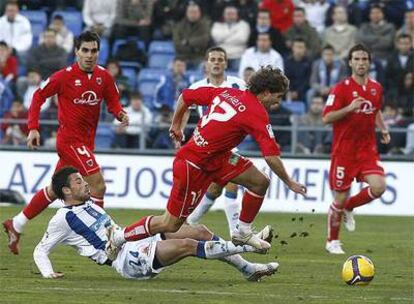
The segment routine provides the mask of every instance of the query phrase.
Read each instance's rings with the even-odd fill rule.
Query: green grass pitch
[[[218,261],[207,261],[194,258],[189,258],[163,272],[153,280],[145,281],[137,281],[122,279],[112,268],[105,266],[98,266],[89,260],[79,256],[72,248],[61,246],[50,256],[55,270],[65,272],[65,278],[58,280],[47,280],[40,277],[32,259],[33,249],[42,236],[48,221],[55,211],[51,208],[27,225],[21,244],[21,254],[17,256],[10,255],[6,247],[6,238],[3,232],[0,238],[0,303],[66,303],[255,303],[398,303],[414,303],[414,222],[412,217],[357,216],[357,229],[353,234],[343,231],[344,250],[348,253],[344,256],[329,256],[324,250],[326,216],[313,214],[288,214],[260,213],[255,223],[259,228],[266,224],[272,224],[276,231],[271,252],[267,255],[247,254],[247,258],[252,261],[267,262],[277,260],[280,264],[279,273],[258,283],[246,282],[239,273],[231,267]],[[376,276],[368,287],[347,286],[341,279],[341,267],[347,256],[354,254],[366,255],[372,259],[376,267]],[[218,234],[228,238],[226,221],[223,212],[210,212],[202,222]],[[114,219],[121,225],[131,223],[144,214],[159,214],[161,211],[109,210]],[[0,218],[1,222],[16,213],[21,209],[14,207],[0,208]]]

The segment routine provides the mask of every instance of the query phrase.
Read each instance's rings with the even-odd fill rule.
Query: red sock
[[[149,230],[151,220],[154,216],[147,216],[142,218],[137,222],[131,225],[126,227],[124,230],[124,237],[126,241],[134,241],[143,239],[148,237],[152,235],[151,234]]]
[[[102,208],[104,208],[104,201],[103,197],[102,197],[95,195],[91,195],[91,199],[94,203]]]
[[[239,218],[242,221],[246,223],[252,223],[255,218],[261,207],[264,197],[249,191],[250,190],[246,190],[244,193],[242,201],[242,207]]]
[[[337,207],[335,202],[333,202],[330,206],[328,213],[328,241],[337,240],[338,240],[343,211],[344,210]]]
[[[39,214],[53,202],[49,197],[47,193],[47,188],[44,188],[40,190],[34,195],[29,203],[23,210],[24,215],[29,219],[31,219],[35,217]]]
[[[365,187],[357,194],[347,199],[346,203],[345,204],[345,209],[347,210],[351,210],[355,208],[366,204],[377,198],[371,192],[370,187]]]

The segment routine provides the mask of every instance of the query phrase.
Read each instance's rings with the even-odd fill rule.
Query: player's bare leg
[[[355,221],[353,211],[353,209],[364,205],[371,202],[375,199],[380,197],[386,191],[386,186],[385,179],[383,175],[376,175],[372,174],[364,177],[365,181],[369,186],[364,188],[357,194],[351,197],[349,197],[345,203],[344,210],[344,224],[348,231],[355,231]]]
[[[246,188],[242,201],[242,207],[236,228],[233,232],[232,239],[235,244],[248,244],[260,249],[265,249],[270,248],[270,244],[254,235],[251,225],[259,211],[269,184],[269,178],[266,176],[254,166],[250,166],[250,167],[231,181],[234,183],[240,185]]]
[[[90,187],[91,191],[91,200],[92,200],[98,205],[102,208],[104,207],[104,195],[106,191],[106,187],[105,183],[104,178],[101,172],[100,171],[98,172],[88,176],[83,177],[88,183]]]
[[[349,196],[349,190],[345,191],[341,191],[335,192],[334,201],[329,208],[328,213],[328,221],[327,225],[328,229],[328,233],[327,240],[325,248],[329,253],[336,254],[345,254],[341,246],[341,242],[339,240],[339,235],[343,212],[345,203]]]
[[[198,224],[202,216],[207,213],[217,198],[221,195],[223,189],[224,188],[219,185],[215,183],[211,183],[206,193],[203,197],[198,205],[187,218],[187,223],[191,225],[195,225]]]

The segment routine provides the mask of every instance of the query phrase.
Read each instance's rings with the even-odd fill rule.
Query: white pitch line
[[[174,289],[166,289],[144,288],[134,288],[134,291],[140,292],[165,293],[187,294],[200,295],[211,295],[234,296],[248,296],[257,298],[257,294],[251,293],[232,292],[218,291],[209,291]],[[99,291],[103,292],[114,291],[120,292],[121,291],[131,291],[130,289],[124,288],[83,288],[57,287],[36,287],[36,290],[40,290],[69,291],[78,291],[82,292],[88,291],[92,291],[96,292]],[[384,300],[384,297],[364,297],[362,296],[345,299],[341,297],[337,297],[318,295],[308,295],[304,296],[298,295],[297,297],[314,299],[330,301],[328,300],[341,300],[345,302],[355,303],[354,300],[373,301]],[[394,301],[412,301],[414,298],[396,297],[388,299]],[[264,297],[276,298],[281,299],[287,299],[287,297],[282,295],[272,294],[266,294]],[[22,292],[18,289],[12,290],[8,289],[10,291]],[[28,293],[28,290],[24,291]],[[294,298],[295,296],[289,297]]]

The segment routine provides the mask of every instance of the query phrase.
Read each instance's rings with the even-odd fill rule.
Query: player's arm
[[[187,123],[189,115],[185,120],[186,113],[188,112],[189,105],[184,101],[183,94],[180,94],[179,98],[178,98],[175,111],[173,117],[171,125],[169,130],[170,136],[174,142],[176,148],[179,148],[183,139],[183,125]]]
[[[381,143],[386,144],[390,143],[391,137],[387,127],[384,122],[383,116],[381,111],[378,111],[376,115],[376,125],[381,131],[382,136]]]
[[[349,105],[337,110],[335,110],[325,113],[324,114],[322,119],[325,124],[329,124],[342,119],[347,115],[350,113],[357,111],[360,107],[364,100],[362,97],[356,97]],[[328,105],[329,100],[326,104]]]
[[[29,108],[28,115],[28,125],[29,133],[27,139],[27,146],[31,149],[36,149],[40,144],[39,121],[41,106],[43,105],[47,98],[59,93],[61,89],[61,82],[62,72],[57,72],[50,77],[40,85],[39,89],[36,90],[34,94]]]
[[[108,72],[107,74],[107,80],[105,84],[105,88],[103,94],[105,100],[106,100],[109,112],[120,122],[122,127],[125,127],[129,125],[129,118],[128,114],[124,111],[120,102],[120,98],[119,91],[113,78]]]
[[[67,233],[67,228],[60,225],[56,216],[49,222],[47,230],[44,235],[42,239],[36,247],[33,253],[33,257],[36,264],[41,274],[45,278],[59,278],[63,277],[63,273],[57,272],[54,271],[52,264],[49,258],[49,253],[53,250],[55,246],[63,241]]]

